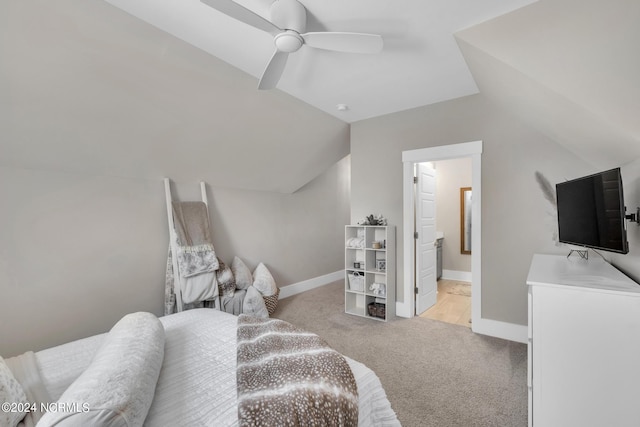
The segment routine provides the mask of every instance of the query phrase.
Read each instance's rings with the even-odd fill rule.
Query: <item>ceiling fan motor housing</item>
[[[275,0],[272,4],[270,10],[270,19],[273,24],[282,29],[292,30],[298,33],[304,33],[306,26],[306,9],[301,3],[296,0]]]
[[[303,38],[296,32],[292,30],[287,30],[281,33],[280,33],[275,36],[274,41],[277,49],[282,52],[291,53],[297,51],[304,43]]]

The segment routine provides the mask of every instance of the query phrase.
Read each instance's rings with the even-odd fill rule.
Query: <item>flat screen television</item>
[[[623,186],[620,167],[606,171],[556,184],[559,236],[559,242],[625,254],[629,251],[627,238],[625,218],[625,208],[623,194]]]

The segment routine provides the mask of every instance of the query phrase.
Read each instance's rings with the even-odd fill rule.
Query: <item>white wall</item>
[[[638,262],[640,258],[640,225],[633,222],[627,221],[627,235],[630,249],[628,255],[614,254],[609,255],[612,263],[626,274],[640,284],[640,263]],[[621,166],[621,170],[624,190],[624,198],[627,209],[627,214],[636,213],[636,209],[640,206],[640,158]]]
[[[461,254],[460,245],[461,238],[460,231],[460,188],[472,186],[472,170],[471,157],[434,162],[437,174],[436,183],[436,227],[438,231],[443,231],[445,237],[443,241],[443,269],[462,272],[471,272],[471,254]]]
[[[161,316],[163,309],[164,283],[168,238],[164,188],[161,178],[135,179],[4,167],[0,167],[0,300],[0,355],[7,357],[28,350],[36,350],[108,330],[124,314],[135,311],[148,311]],[[242,257],[252,269],[261,260],[271,270],[280,287],[343,269],[343,229],[349,218],[349,157],[293,194],[228,189],[215,186],[208,187],[214,244],[219,256],[228,263],[235,254]],[[180,182],[175,185],[177,195],[186,199],[200,199],[198,182]]]
[[[343,227],[349,220],[349,159],[349,125],[282,92],[256,90],[257,80],[220,60],[153,27],[104,2],[63,0],[55,2],[0,2],[3,38],[12,42],[0,44],[0,256],[0,355],[5,356],[30,349],[34,350],[107,330],[122,314],[139,309],[162,314],[164,274],[168,238],[162,177],[172,177],[177,195],[199,199],[199,180],[209,183],[215,246],[225,262],[239,254],[253,267],[259,260],[266,263],[281,286],[332,273],[343,268]]]
[[[536,171],[541,171],[553,184],[569,176],[578,176],[591,171],[592,167],[556,143],[494,105],[481,95],[467,97],[354,123],[351,130],[352,182],[352,199],[351,214],[352,222],[371,212],[381,213],[400,230],[402,226],[402,151],[479,140],[483,140],[482,169],[482,313],[484,318],[522,325],[527,323],[527,295],[525,282],[532,255],[537,252],[566,253],[565,249],[558,247],[553,239],[555,222],[535,178]],[[397,265],[402,265],[403,249],[402,233],[398,233],[397,250]],[[397,283],[404,283],[403,271],[397,271]],[[399,284],[397,299],[403,302],[405,297]]]

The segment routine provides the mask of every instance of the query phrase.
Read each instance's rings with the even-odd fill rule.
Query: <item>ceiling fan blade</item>
[[[260,80],[258,87],[259,90],[266,90],[275,88],[283,72],[289,55],[287,52],[282,52],[276,49],[270,61],[267,65]]]
[[[383,47],[383,38],[379,35],[359,33],[335,32],[310,32],[301,35],[307,45],[311,47],[341,52],[358,53],[379,53]]]
[[[256,14],[250,10],[231,0],[201,0],[201,2],[237,20],[254,27],[275,35],[276,34],[282,31],[282,30],[272,23],[264,18]]]

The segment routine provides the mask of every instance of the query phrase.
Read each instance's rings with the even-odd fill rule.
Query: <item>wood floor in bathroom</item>
[[[471,283],[451,280],[441,279],[438,283],[437,303],[432,307],[423,313],[420,317],[471,327]]]

